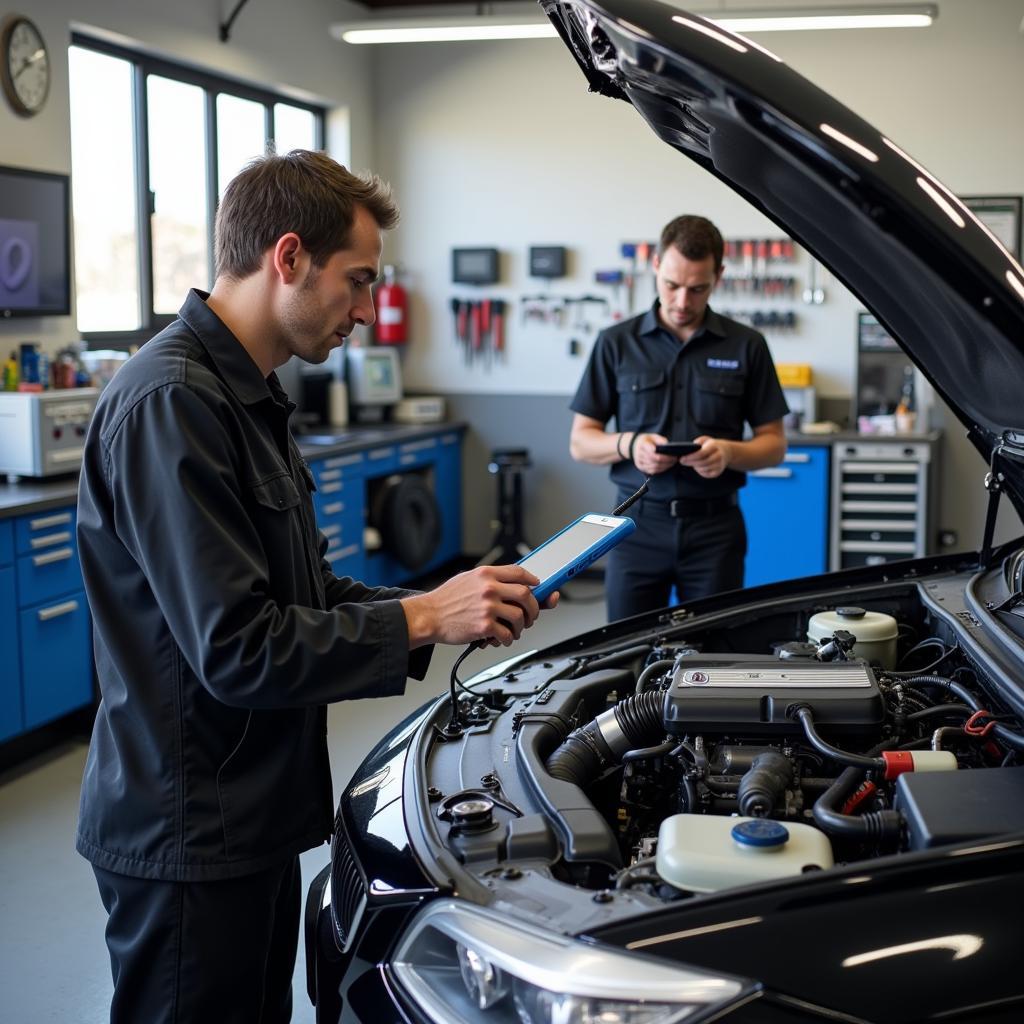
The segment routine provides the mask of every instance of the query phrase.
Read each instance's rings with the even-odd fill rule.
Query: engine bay
[[[467,868],[479,875],[520,864],[586,890],[626,890],[662,902],[910,851],[923,851],[1024,830],[1024,728],[993,677],[993,664],[978,655],[977,628],[967,635],[963,578],[939,584],[892,584],[844,597],[844,603],[791,601],[694,619],[565,658],[529,664],[461,697],[459,735],[446,735],[437,725],[428,765],[437,835]]]

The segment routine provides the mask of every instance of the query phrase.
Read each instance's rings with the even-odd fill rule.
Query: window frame
[[[135,212],[138,245],[136,254],[139,277],[139,310],[142,323],[138,330],[81,332],[80,336],[88,343],[102,342],[104,347],[128,349],[147,340],[174,320],[177,314],[157,314],[153,307],[153,244],[151,218],[155,212],[150,178],[147,77],[152,74],[202,88],[204,92],[208,266],[209,280],[214,278],[214,225],[218,203],[217,95],[223,93],[259,103],[264,106],[264,135],[267,140],[274,138],[274,105],[280,103],[310,112],[314,117],[314,148],[323,149],[325,139],[327,111],[324,106],[297,99],[287,94],[158,57],[80,32],[72,32],[68,46],[90,50],[129,62],[132,68],[133,141],[136,185]],[[77,327],[77,290],[76,286],[76,323]]]

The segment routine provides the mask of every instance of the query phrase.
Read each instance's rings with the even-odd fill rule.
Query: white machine
[[[401,370],[397,351],[392,346],[353,347],[347,351],[346,369],[349,404],[354,418],[360,422],[378,422],[384,419],[386,411],[402,399]]]
[[[41,477],[73,472],[80,468],[86,432],[97,401],[99,390],[94,387],[36,392],[0,392],[0,475]]]

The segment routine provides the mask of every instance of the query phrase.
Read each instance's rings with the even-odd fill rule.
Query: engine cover
[[[789,708],[797,702],[811,706],[816,727],[831,727],[847,732],[871,732],[883,724],[884,704],[874,675],[867,663],[859,660],[827,663],[776,660],[756,655],[726,655],[699,655],[685,659],[675,673],[664,702],[664,727],[671,734],[708,732],[751,735],[767,735],[802,732],[801,726],[786,715]]]

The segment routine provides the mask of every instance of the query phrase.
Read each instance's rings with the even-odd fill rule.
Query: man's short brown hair
[[[714,260],[714,269],[717,274],[722,269],[724,246],[722,235],[711,221],[701,216],[683,215],[672,220],[663,229],[658,248],[659,258],[663,256],[667,249],[673,246],[679,250],[686,259],[696,261],[712,256]]]
[[[215,232],[216,275],[242,280],[259,269],[264,253],[285,233],[296,232],[316,267],[322,267],[333,253],[348,247],[357,207],[366,207],[382,230],[394,227],[398,220],[398,210],[389,186],[374,174],[355,175],[322,152],[295,149],[285,155],[268,154],[250,162],[226,187],[217,213]]]

